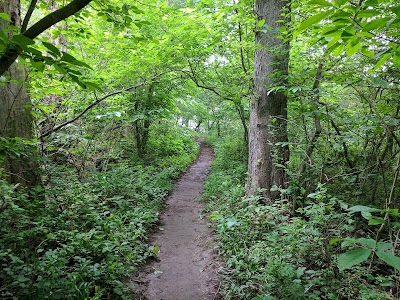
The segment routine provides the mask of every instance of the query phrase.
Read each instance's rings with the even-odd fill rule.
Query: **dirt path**
[[[201,148],[199,157],[175,185],[174,192],[167,198],[166,209],[161,219],[160,231],[155,236],[152,244],[160,247],[158,261],[149,266],[149,272],[144,276],[147,287],[144,293],[147,300],[183,300],[218,299],[219,278],[217,272],[219,266],[215,259],[211,230],[207,224],[207,219],[202,216],[203,205],[198,199],[202,191],[204,182],[209,171],[213,158],[212,150],[204,145],[204,141],[200,140]]]

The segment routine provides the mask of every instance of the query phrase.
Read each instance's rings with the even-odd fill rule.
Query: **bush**
[[[271,206],[260,205],[257,198],[244,198],[244,190],[245,166],[239,156],[231,156],[236,150],[232,145],[232,141],[221,141],[222,145],[215,146],[217,156],[205,185],[203,197],[206,201],[212,222],[215,226],[220,254],[224,257],[226,266],[224,291],[226,299],[288,299],[390,299],[383,284],[388,280],[377,281],[376,268],[370,270],[367,264],[355,266],[351,271],[339,272],[337,265],[337,255],[344,251],[335,244],[328,243],[332,238],[350,236],[357,230],[355,216],[348,213],[345,209],[346,205],[334,197],[330,196],[321,185],[316,192],[310,194],[303,208],[298,209],[295,216],[291,215],[291,208],[288,200],[277,201]],[[231,164],[226,163],[230,158]]]
[[[147,259],[155,255],[159,249],[146,243],[148,230],[157,222],[160,208],[172,185],[171,180],[189,164],[196,155],[196,144],[189,134],[173,136],[171,131],[168,137],[175,140],[167,143],[173,148],[176,143],[183,146],[173,153],[161,147],[154,150],[156,160],[151,164],[146,165],[127,159],[120,158],[115,162],[109,162],[106,168],[86,170],[84,177],[71,168],[48,163],[45,169],[47,173],[46,199],[32,197],[15,190],[14,187],[0,180],[0,287],[0,298],[5,299],[129,299],[127,288],[123,282],[125,277]],[[157,155],[168,155],[165,161]],[[152,148],[161,141],[153,140]]]

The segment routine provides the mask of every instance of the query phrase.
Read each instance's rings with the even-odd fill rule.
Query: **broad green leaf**
[[[325,0],[312,0],[307,4],[313,5],[328,6],[333,6],[333,4]]]
[[[386,23],[392,19],[389,17],[385,17],[383,18],[379,18],[374,20],[370,22],[365,23],[365,24],[362,29],[365,31],[368,31],[373,30],[378,28],[382,28],[386,27]]]
[[[64,61],[74,65],[80,66],[91,69],[91,67],[87,64],[83,62],[76,59],[76,58],[69,54],[65,52],[62,52],[61,62],[62,61]]]
[[[374,6],[378,6],[379,4],[378,0],[368,0],[364,2],[363,5],[365,7]]]
[[[338,56],[343,53],[345,45],[346,44],[339,44],[339,46],[333,51],[333,55],[336,56]],[[348,208],[343,208],[346,209]]]
[[[367,211],[362,211],[360,212],[362,216],[363,217],[368,220],[372,217],[372,216],[371,212]]]
[[[14,35],[12,38],[12,42],[13,42],[24,48],[26,46],[34,44],[34,42],[33,40],[29,38],[19,34],[20,35]]]
[[[44,60],[46,59],[40,51],[32,47],[27,46],[24,50],[30,54],[34,56],[39,59]]]
[[[62,74],[67,74],[67,71],[61,66],[57,64],[54,64],[55,69]]]
[[[341,40],[341,36],[337,36],[335,37],[329,41],[329,44],[328,42],[327,47],[328,49],[337,44],[338,41]]]
[[[389,8],[390,10],[398,16],[400,16],[400,5],[397,6]]]
[[[377,252],[376,250],[376,255],[383,261],[389,265],[400,271],[400,258],[388,252],[378,250]]]
[[[359,32],[356,34],[359,36],[367,37],[368,38],[372,38],[374,35],[369,32],[363,31]]]
[[[334,19],[335,24],[338,23],[344,23],[351,24],[351,20],[352,14],[348,12],[340,10],[337,10],[332,16],[333,21]]]
[[[370,255],[373,251],[370,249],[364,248],[360,248],[358,249],[350,250],[338,256],[338,267],[340,271],[342,271],[346,269],[349,269],[355,265],[359,264],[367,260]]]
[[[391,53],[387,53],[382,56],[382,57],[377,63],[374,68],[374,70],[376,70],[380,68],[391,56]]]
[[[355,244],[359,244],[364,245],[371,249],[374,249],[376,246],[376,242],[374,239],[368,238],[356,238],[358,239],[352,238],[344,238],[342,243],[341,246],[342,248],[346,248],[347,247]]]
[[[73,62],[77,60],[77,59],[68,53],[64,52],[63,51],[61,60],[67,62]]]
[[[361,244],[366,246],[372,249],[376,247],[376,241],[374,239],[368,238],[357,238],[359,239],[355,239],[355,243]]]
[[[386,251],[392,248],[392,244],[388,242],[378,242],[377,247],[378,251]]]
[[[395,217],[399,216],[399,209],[386,209],[385,211],[390,215]],[[385,81],[387,85],[387,86],[384,87],[389,87],[389,83]]]
[[[357,38],[347,44],[347,47],[346,54],[350,57],[356,53],[362,46],[363,45],[361,41]]]
[[[357,206],[350,207],[348,210],[348,211],[353,212],[381,212],[381,210],[379,209],[374,208],[366,206],[360,205],[355,205]]]
[[[361,18],[366,17],[372,17],[378,15],[380,15],[382,12],[378,10],[373,9],[370,9],[366,10],[362,10],[358,12],[357,16]]]
[[[6,21],[11,22],[11,20],[10,16],[6,13],[0,13],[0,19],[2,19]]]
[[[263,19],[259,21],[257,25],[258,27],[262,27],[265,23],[265,19]]]
[[[361,49],[361,53],[370,58],[372,58],[374,56],[374,52],[369,50],[368,47],[364,47]]]
[[[53,45],[53,44],[42,41],[42,43],[50,52],[56,56],[60,56],[61,54],[58,48]]]
[[[340,7],[349,1],[347,0],[335,0],[335,4],[339,7]]]
[[[387,88],[389,87],[389,83],[381,78],[379,77],[372,77],[371,80],[375,85],[381,86]]]
[[[41,61],[37,61],[31,60],[31,65],[38,71],[43,73],[43,72],[45,68],[45,64]]]
[[[396,67],[400,68],[400,53],[399,53],[396,51],[393,56],[393,61],[396,66]]]
[[[385,223],[385,220],[381,217],[377,217],[371,216],[373,217],[370,217],[368,221],[368,225],[380,225]]]
[[[296,32],[298,34],[306,29],[311,26],[317,23],[332,13],[332,10],[328,10],[328,11],[323,12],[313,16],[301,23]]]
[[[333,26],[335,27],[331,27],[325,28],[325,29],[321,31],[321,35],[324,36],[341,36],[342,32],[341,28],[344,26]]]
[[[345,240],[342,238],[332,238],[329,242],[330,245],[332,245],[336,243]]]
[[[231,228],[236,225],[238,224],[237,219],[234,217],[230,217],[232,218],[229,218],[226,220],[226,224],[227,228]]]
[[[96,90],[103,91],[101,87],[97,84],[92,82],[85,81],[85,83],[86,87],[90,89],[91,90]]]

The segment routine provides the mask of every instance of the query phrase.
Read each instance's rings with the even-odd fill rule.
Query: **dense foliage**
[[[204,134],[215,149],[216,158],[203,195],[215,229],[221,255],[225,260],[223,290],[226,299],[399,299],[400,253],[398,247],[400,236],[399,194],[400,150],[399,128],[400,6],[395,0],[293,0],[280,28],[273,33],[290,44],[289,74],[268,74],[283,79],[268,88],[268,93],[282,92],[288,99],[288,120],[269,120],[287,125],[288,140],[273,146],[290,149],[290,158],[283,163],[280,151],[273,153],[277,168],[285,171],[288,187],[274,186],[272,191],[281,197],[275,201],[257,196],[245,198],[248,151],[249,101],[254,93],[254,32],[271,33],[265,20],[254,20],[253,1],[197,0],[139,1],[95,0],[79,12],[50,28],[34,39],[24,36],[9,14],[0,11],[0,56],[13,49],[20,53],[17,70],[29,70],[29,78],[0,76],[0,92],[13,85],[26,92],[26,107],[32,107],[33,140],[29,135],[6,136],[0,127],[0,299],[129,299],[125,278],[148,258],[156,255],[158,249],[145,244],[149,228],[157,222],[159,212],[173,180],[196,156],[195,134]],[[34,158],[31,167],[40,174],[39,185],[28,190],[19,183],[7,183],[14,174],[6,168],[7,160],[24,161]],[[27,15],[31,3],[35,4],[30,25],[63,6],[62,1],[13,1],[22,3],[22,15]],[[282,49],[271,46],[269,52],[279,54]]]
[[[129,291],[123,280],[148,258],[156,255],[158,249],[146,243],[149,228],[156,223],[164,200],[171,188],[171,182],[196,156],[197,146],[190,132],[171,127],[167,129],[164,125],[157,128],[159,135],[150,139],[152,154],[148,157],[152,162],[142,162],[123,154],[135,145],[130,140],[123,144],[124,149],[114,146],[112,150],[121,152],[108,157],[99,157],[94,160],[89,156],[100,154],[92,150],[106,146],[102,140],[82,138],[71,147],[55,155],[54,159],[45,163],[44,177],[46,194],[45,199],[41,196],[43,191],[39,189],[35,190],[36,194],[29,196],[18,191],[1,180],[2,210],[0,218],[0,284],[0,295],[2,299],[100,299],[106,297],[113,299],[127,299]]]

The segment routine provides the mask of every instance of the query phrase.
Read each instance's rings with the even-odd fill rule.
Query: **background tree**
[[[287,104],[286,87],[288,70],[289,44],[285,34],[286,30],[282,21],[286,19],[282,17],[287,15],[290,3],[286,1],[278,1],[260,0],[255,2],[255,10],[257,25],[255,40],[254,83],[255,95],[251,98],[250,113],[249,140],[249,149],[247,195],[252,196],[259,194],[261,188],[264,199],[273,199],[277,197],[277,193],[270,192],[272,187],[285,188],[287,184],[287,179],[284,169],[284,164],[289,160],[289,153],[287,131]]]
[[[91,2],[87,0],[75,0],[41,19],[32,26],[28,28],[28,24],[32,13],[38,1],[32,1],[24,22],[21,19],[21,5],[19,0],[13,0],[0,2],[0,11],[3,17],[0,21],[0,29],[3,33],[0,46],[0,75],[5,75],[7,76],[0,86],[1,124],[1,128],[0,135],[3,139],[4,147],[4,168],[10,182],[13,183],[18,183],[28,188],[40,184],[40,179],[39,170],[34,148],[31,143],[29,150],[19,150],[20,147],[25,148],[29,143],[25,143],[20,139],[31,140],[33,137],[33,121],[31,113],[31,102],[26,89],[26,84],[28,77],[25,67],[22,64],[12,65],[19,55],[25,50],[27,55],[35,55],[31,53],[28,45],[33,44],[33,39],[56,23],[72,15],[83,8]],[[19,146],[12,145],[17,142]]]
[[[41,182],[38,169],[38,165],[36,153],[34,145],[29,143],[33,138],[33,117],[31,113],[31,104],[29,95],[27,91],[26,84],[28,80],[28,74],[25,66],[22,62],[18,62],[9,67],[3,75],[3,79],[0,85],[0,132],[2,156],[0,162],[3,160],[2,166],[9,182],[14,184],[18,183],[29,188],[37,185]],[[0,10],[6,18],[0,19],[0,30],[4,33],[3,38],[7,37],[10,41],[17,33],[22,24],[20,13],[21,9],[19,1],[2,1],[0,4]],[[4,50],[4,43],[2,48],[1,54]]]

